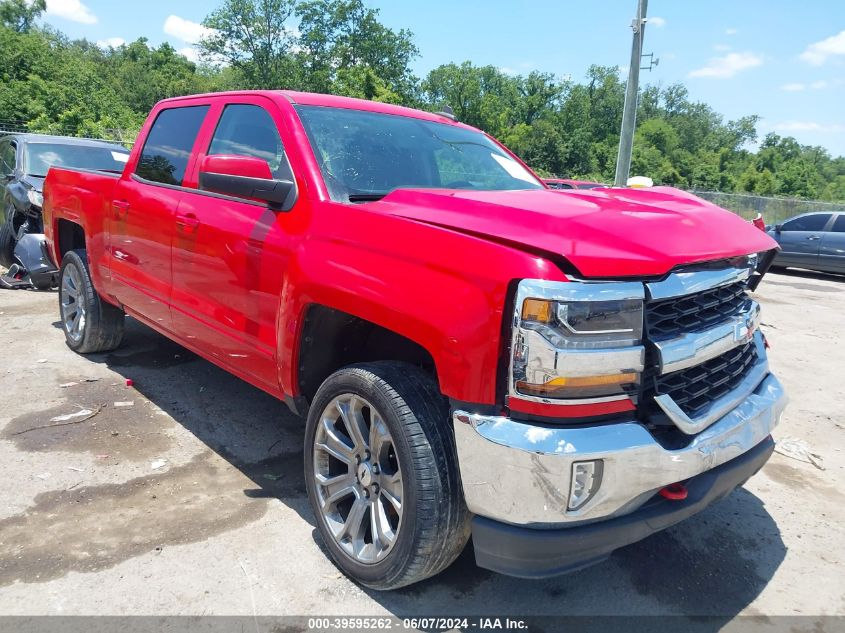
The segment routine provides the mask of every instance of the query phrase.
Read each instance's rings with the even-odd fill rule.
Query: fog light
[[[576,510],[583,506],[593,497],[600,487],[603,473],[603,460],[591,460],[593,461],[577,462],[573,464],[572,469],[571,486],[568,507],[569,510]]]

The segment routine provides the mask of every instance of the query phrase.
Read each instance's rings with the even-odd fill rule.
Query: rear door
[[[845,213],[840,213],[835,216],[832,224],[829,230],[824,233],[821,241],[819,253],[819,269],[832,272],[845,272]]]
[[[794,218],[784,223],[779,233],[774,234],[782,249],[778,256],[777,265],[813,268],[818,265],[819,249],[824,230],[832,219],[832,213],[812,213]]]
[[[206,155],[219,154],[257,157],[267,161],[275,178],[294,180],[280,134],[283,124],[276,105],[264,97],[241,96],[228,98],[226,104],[217,105],[206,128],[191,181],[192,192],[185,194],[179,209],[173,246],[173,321],[176,332],[214,357],[235,372],[274,391],[279,389],[276,358],[277,322],[282,284],[291,247],[291,225],[300,215],[297,204],[290,212],[273,211],[265,203],[193,189],[199,178],[199,166]]]
[[[210,105],[189,105],[163,109],[157,115],[148,133],[133,172],[118,183],[112,205],[110,223],[110,265],[114,296],[127,308],[162,329],[171,330],[170,301],[172,281],[171,250],[177,208],[184,195],[182,184],[192,164],[193,149],[203,122],[210,109]]]

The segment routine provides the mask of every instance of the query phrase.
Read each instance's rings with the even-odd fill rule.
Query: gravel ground
[[[366,591],[344,578],[324,555],[307,503],[302,471],[303,424],[282,404],[131,320],[124,343],[115,353],[81,357],[66,348],[58,323],[55,292],[0,291],[0,612],[4,614],[139,614],[320,615],[647,614],[713,615],[727,622],[737,615],[845,615],[845,495],[845,453],[844,320],[845,278],[792,272],[769,275],[757,294],[764,307],[764,329],[771,344],[771,362],[792,400],[774,436],[804,441],[824,468],[778,454],[746,486],[693,519],[621,551],[602,564],[568,576],[538,582],[507,578],[476,568],[469,549],[445,574],[392,594]],[[46,429],[52,418],[86,409],[97,414],[83,422]]]

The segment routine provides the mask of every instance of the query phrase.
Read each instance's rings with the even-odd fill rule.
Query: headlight
[[[28,200],[31,204],[40,208],[43,206],[43,197],[42,193],[37,191],[33,189],[29,189],[27,193]]]
[[[564,401],[568,404],[582,400],[623,398],[636,392],[644,361],[644,349],[642,345],[644,287],[641,283],[629,282],[593,283],[571,282],[567,283],[525,280],[519,284],[515,309],[510,392],[512,396],[539,399],[545,402]]]

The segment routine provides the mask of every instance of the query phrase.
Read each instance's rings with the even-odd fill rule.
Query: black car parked
[[[41,210],[42,204],[42,186],[48,170],[52,165],[95,170],[121,172],[129,156],[128,150],[122,146],[101,141],[55,136],[32,134],[13,134],[0,137],[0,248],[0,265],[11,267],[14,262],[15,245],[26,234],[43,233]]]

